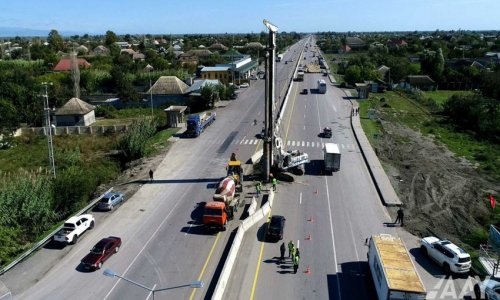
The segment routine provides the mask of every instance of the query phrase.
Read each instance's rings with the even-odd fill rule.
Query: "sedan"
[[[474,288],[475,299],[500,300],[500,284],[499,279],[495,278],[488,278],[483,281],[475,285]]]
[[[103,210],[111,210],[116,206],[123,202],[124,200],[124,196],[122,193],[108,192],[103,197],[99,202],[98,207],[98,209]]]
[[[81,261],[84,268],[89,269],[100,269],[105,261],[112,255],[118,252],[121,245],[121,238],[117,237],[110,236],[99,241]]]
[[[282,216],[278,215],[273,215],[270,220],[268,227],[267,233],[267,237],[270,238],[278,240],[282,240],[284,231],[285,223],[286,219]]]

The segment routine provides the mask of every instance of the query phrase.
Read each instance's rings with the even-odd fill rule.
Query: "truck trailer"
[[[329,172],[338,171],[340,168],[340,164],[341,154],[338,145],[334,143],[325,143],[323,151],[324,153],[324,168],[325,172]]]
[[[188,116],[187,121],[186,120],[187,126],[186,135],[189,137],[197,137],[210,125],[214,122],[216,117],[216,113],[214,112],[209,112],[211,113],[192,114]]]
[[[407,250],[401,238],[388,234],[372,235],[369,241],[368,262],[371,273],[379,300],[415,300],[426,299],[427,293],[419,275],[418,274]]]

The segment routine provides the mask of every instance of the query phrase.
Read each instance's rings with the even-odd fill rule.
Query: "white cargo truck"
[[[324,148],[324,168],[325,172],[339,171],[340,167],[340,163],[341,153],[340,153],[338,145],[334,143],[325,143]]]
[[[417,272],[414,265],[404,244],[400,238],[389,234],[382,234],[378,235],[373,235],[369,240],[368,261],[371,273],[379,300],[398,300],[402,299],[409,300],[426,299],[426,291],[420,277]]]

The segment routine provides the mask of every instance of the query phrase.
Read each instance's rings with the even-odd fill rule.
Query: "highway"
[[[150,292],[117,278],[104,277],[101,270],[90,272],[82,270],[79,263],[97,241],[106,236],[120,236],[123,242],[119,252],[106,261],[104,268],[110,268],[118,274],[152,289],[171,288],[155,294],[155,299],[200,299],[204,297],[232,229],[216,234],[207,234],[199,222],[203,203],[211,199],[215,185],[225,174],[225,166],[232,152],[245,161],[253,154],[260,140],[255,137],[262,130],[260,125],[254,126],[252,120],[256,119],[260,122],[264,120],[264,80],[254,80],[249,88],[241,89],[238,99],[217,110],[217,120],[197,139],[180,139],[173,144],[168,154],[156,170],[154,183],[143,185],[137,193],[107,217],[99,217],[95,228],[84,235],[77,245],[69,246],[64,249],[42,249],[34,255],[1,278],[17,299],[145,299],[152,297]],[[285,83],[291,76],[293,64],[280,64],[277,69],[277,81]],[[198,291],[184,286],[195,280],[203,280],[206,286]],[[43,277],[30,281],[23,282],[23,275],[32,272],[44,273]],[[284,56],[288,59],[299,53],[299,45],[295,44]],[[284,93],[284,83],[275,93]]]
[[[212,280],[233,230],[239,222],[232,222],[227,231],[208,235],[199,222],[203,203],[210,200],[216,183],[225,175],[225,165],[233,151],[244,163],[263,144],[257,137],[264,119],[264,80],[252,80],[250,88],[240,89],[238,99],[216,109],[218,119],[197,139],[177,139],[155,173],[155,182],[143,185],[137,193],[110,215],[96,214],[98,222],[93,230],[85,234],[78,244],[64,249],[43,249],[0,278],[13,293],[15,299],[152,299],[150,292],[117,278],[104,277],[102,270],[87,272],[79,268],[79,262],[97,241],[106,236],[119,236],[124,241],[120,251],[109,259],[104,266],[127,278],[154,289],[169,288],[155,294],[155,299],[209,299]],[[381,203],[355,139],[349,122],[351,103],[343,91],[331,85],[326,77],[319,74],[306,73],[304,82],[294,82],[279,131],[287,150],[297,149],[308,153],[312,162],[306,166],[306,175],[297,177],[294,183],[279,182],[272,213],[286,216],[285,245],[291,240],[300,247],[301,259],[298,274],[292,274],[290,258],[283,264],[277,263],[281,241],[277,243],[265,241],[264,234],[266,226],[264,221],[247,231],[223,299],[375,299],[374,290],[366,261],[365,239],[373,234],[386,233],[396,234],[403,237],[427,289],[432,289],[443,275],[441,269],[419,255],[417,239],[400,228],[389,227],[384,224],[392,222],[385,207]],[[295,59],[293,63],[277,63],[276,96],[279,107],[301,50],[301,42],[291,47],[283,60]],[[330,176],[322,175],[322,146],[325,141],[339,143],[342,155],[341,169]],[[328,86],[327,94],[315,93],[317,79],[325,79]],[[333,136],[330,140],[318,136],[324,126],[332,127]],[[191,289],[185,285],[195,280],[204,280],[205,286],[200,289]],[[245,182],[245,188],[251,198],[254,188],[254,182]],[[466,284],[464,279],[454,279],[453,283],[459,290]],[[308,63],[315,59],[308,50],[304,61],[301,57],[299,63]],[[28,281],[30,272],[44,273],[42,277]],[[306,96],[299,93],[305,87],[310,91]],[[253,125],[253,119],[258,120],[258,126]]]

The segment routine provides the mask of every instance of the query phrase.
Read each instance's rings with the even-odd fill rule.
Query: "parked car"
[[[322,135],[322,137],[327,138],[331,138],[332,136],[332,132],[331,128],[327,127],[326,126],[323,130]]]
[[[103,210],[111,210],[116,206],[123,202],[124,202],[124,196],[122,193],[112,192],[107,192],[99,202],[98,205],[98,209]]]
[[[257,80],[258,79],[256,75],[251,75],[249,78],[252,80]]]
[[[105,261],[112,255],[118,252],[120,247],[122,243],[121,238],[112,236],[101,239],[90,251],[85,257],[80,261],[84,268],[89,269],[100,269]]]
[[[273,215],[270,220],[268,227],[267,233],[267,237],[271,239],[282,240],[284,231],[285,223],[286,219],[282,216],[278,215]]]
[[[466,251],[447,240],[442,240],[433,236],[422,238],[420,243],[422,252],[441,266],[442,266],[446,274],[455,273],[468,273],[471,267],[471,260],[470,256]]]
[[[308,89],[303,89],[302,92],[302,94],[308,94]]]
[[[234,100],[237,99],[238,95],[237,93],[234,93],[230,95],[230,99]]]
[[[90,214],[85,214],[78,216],[74,216],[69,219],[64,223],[63,228],[54,235],[53,240],[57,242],[71,244],[76,244],[80,236],[88,230],[94,228],[95,222],[94,217]]]
[[[490,278],[486,279],[479,283],[474,285],[474,291],[475,299],[500,300],[500,279],[491,277],[493,278]]]
[[[249,87],[249,83],[243,83],[239,85],[241,86],[239,87],[244,88],[248,88]]]

